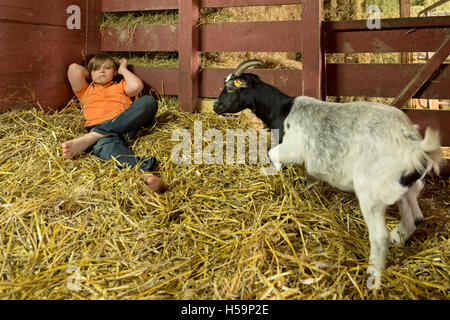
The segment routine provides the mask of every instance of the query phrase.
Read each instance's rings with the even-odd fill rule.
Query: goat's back
[[[424,151],[420,144],[422,140],[420,134],[403,112],[391,106],[367,102],[335,103],[325,102],[307,97],[297,97],[294,102],[291,112],[285,122],[285,139],[296,151],[299,158],[299,164],[304,165],[309,174],[334,186],[346,191],[353,191],[356,180],[361,179],[368,182],[381,185],[396,179],[406,172],[410,172],[423,165]]]

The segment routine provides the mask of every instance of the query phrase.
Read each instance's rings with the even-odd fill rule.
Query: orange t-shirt
[[[81,102],[83,106],[83,113],[86,127],[92,126],[114,118],[128,108],[132,103],[131,99],[126,95],[125,91],[126,81],[124,80],[118,83],[112,81],[103,86],[98,84],[93,83],[92,85],[86,84],[79,90],[75,91],[75,94]]]

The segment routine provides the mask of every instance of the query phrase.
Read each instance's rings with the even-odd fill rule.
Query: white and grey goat
[[[365,102],[337,103],[326,102],[305,96],[289,97],[274,87],[264,82],[256,75],[243,72],[250,66],[263,64],[255,59],[243,63],[231,74],[226,78],[224,88],[214,105],[214,110],[217,114],[234,113],[249,107],[270,129],[279,129],[280,144],[269,151],[269,157],[276,168],[280,169],[282,164],[291,164],[303,167],[308,176],[326,182],[332,186],[356,194],[369,232],[370,248],[369,264],[373,265],[380,272],[385,269],[387,250],[390,242],[403,245],[424,218],[416,200],[424,184],[424,176],[433,169],[438,173],[441,156],[439,133],[427,127],[423,140],[416,128],[402,111],[394,107],[381,104]],[[401,223],[389,234],[385,222],[385,208],[397,202],[401,216]]]

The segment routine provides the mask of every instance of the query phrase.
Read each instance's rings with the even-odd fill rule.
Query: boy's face
[[[91,77],[94,81],[95,83],[103,85],[106,84],[111,81],[116,74],[117,73],[112,62],[106,60],[98,70],[92,70],[91,73]]]

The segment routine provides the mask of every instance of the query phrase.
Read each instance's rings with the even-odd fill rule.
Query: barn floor
[[[12,111],[0,115],[0,296],[4,299],[353,299],[449,299],[450,218],[449,179],[430,178],[419,202],[426,218],[405,247],[392,246],[388,255],[388,267],[377,290],[368,288],[369,276],[366,272],[369,249],[368,234],[355,196],[323,185],[307,189],[301,169],[290,168],[278,175],[261,175],[259,165],[228,165],[204,164],[176,165],[170,160],[172,148],[180,142],[170,139],[176,128],[188,128],[192,134],[194,120],[202,121],[204,133],[207,129],[247,128],[249,124],[245,116],[219,117],[212,114],[188,114],[177,112],[174,99],[163,99],[154,128],[143,130],[131,147],[140,155],[155,155],[159,161],[158,175],[168,182],[170,189],[163,195],[154,194],[146,189],[137,171],[117,169],[113,161],[103,162],[89,154],[82,154],[71,160],[62,159],[61,143],[84,133],[79,110],[74,102],[59,113],[47,114],[37,111]],[[387,212],[388,229],[392,229],[399,221],[398,210],[394,207]]]

